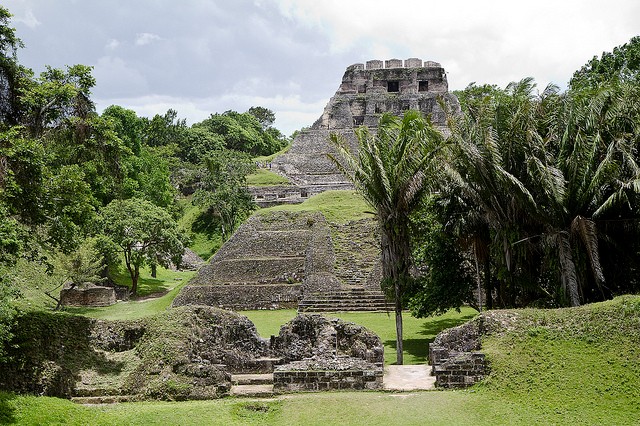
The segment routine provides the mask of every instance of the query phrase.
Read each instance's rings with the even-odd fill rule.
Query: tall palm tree
[[[552,202],[547,203],[550,208],[546,220],[547,240],[558,248],[562,284],[573,306],[578,305],[585,297],[586,284],[576,272],[577,250],[583,252],[591,271],[590,278],[595,286],[592,291],[602,291],[605,279],[600,259],[598,221],[614,210],[617,220],[625,221],[623,210],[632,211],[638,206],[632,204],[640,192],[640,168],[634,155],[640,135],[640,90],[632,84],[614,82],[594,89],[576,90],[565,95],[562,100],[562,110],[555,124],[556,130],[550,133],[557,136],[556,144],[555,163],[563,178],[561,184],[555,186],[556,196]]]
[[[459,203],[467,206],[465,216],[456,218],[456,223],[451,224],[471,246],[479,264],[483,264],[487,305],[492,305],[493,280],[491,276],[489,254],[493,253],[494,265],[502,278],[496,291],[500,306],[509,306],[517,303],[516,296],[522,299],[525,292],[518,283],[524,274],[533,275],[533,244],[525,238],[535,227],[535,213],[538,209],[537,201],[531,189],[532,183],[527,170],[527,163],[541,141],[537,126],[537,114],[536,101],[533,91],[535,85],[531,79],[525,79],[517,83],[512,83],[503,91],[493,88],[488,92],[467,100],[464,115],[449,116],[448,124],[450,129],[454,155],[447,170],[451,194],[460,199]]]
[[[540,95],[534,94],[535,85],[530,78],[509,85],[503,93],[496,93],[473,102],[463,117],[452,117],[449,122],[456,155],[448,174],[469,205],[472,213],[480,212],[491,233],[491,243],[494,252],[502,251],[502,262],[506,267],[511,286],[508,293],[512,303],[516,293],[527,296],[522,279],[513,281],[512,270],[535,272],[545,270],[557,270],[561,290],[559,299],[564,297],[571,306],[579,305],[585,298],[585,289],[596,291],[604,285],[604,275],[599,257],[599,234],[597,221],[609,212],[616,211],[616,219],[624,218],[619,206],[627,205],[626,212],[632,212],[640,194],[640,172],[633,153],[639,142],[640,92],[638,88],[627,84],[609,85],[590,92],[576,91],[560,95],[555,87],[549,87]],[[544,292],[551,283],[538,279],[536,292]],[[587,263],[591,273],[581,275],[578,271],[586,271]],[[596,289],[588,287],[587,281],[593,283]]]
[[[395,307],[397,364],[403,364],[402,322],[403,298],[406,289],[411,280],[410,268],[411,264],[411,257],[409,227],[409,214],[416,206],[421,196],[429,187],[432,182],[431,178],[440,165],[435,160],[444,145],[444,138],[419,111],[406,111],[403,118],[388,114],[383,115],[380,119],[377,132],[374,136],[366,127],[360,127],[355,131],[359,144],[359,152],[353,152],[344,138],[334,134],[331,139],[337,149],[338,155],[330,155],[331,158],[356,187],[376,213],[380,230],[381,240],[383,285],[393,288],[393,296]]]

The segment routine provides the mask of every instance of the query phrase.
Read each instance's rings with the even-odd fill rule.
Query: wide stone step
[[[71,401],[75,403],[87,405],[94,404],[111,404],[125,402],[130,402],[139,400],[139,395],[102,395],[100,396],[80,396],[72,397]]]
[[[328,312],[390,312],[394,310],[390,307],[386,308],[378,307],[354,307],[332,306],[321,307],[313,306],[308,307],[299,308],[299,312],[313,313]]]
[[[364,295],[360,296],[348,295],[328,295],[324,296],[309,296],[304,298],[305,301],[314,301],[337,300],[350,300],[361,301],[365,302],[368,301],[383,301],[387,299],[382,295]]]
[[[110,396],[114,396],[118,394],[118,389],[110,388],[104,388],[85,386],[80,385],[76,387],[74,393],[76,397],[93,397]]]
[[[326,304],[299,305],[298,310],[301,312],[321,312],[344,311],[392,311],[395,307],[390,304],[380,304],[358,305],[333,304],[325,303]]]
[[[273,385],[273,373],[266,373],[264,374],[236,374],[232,375],[231,379],[232,385],[236,386],[237,385]]]
[[[384,300],[376,301],[364,301],[342,300],[322,300],[310,301],[302,300],[297,306],[312,306],[333,305],[356,306],[379,306],[392,305],[392,303]]]
[[[273,384],[262,384],[260,385],[235,385],[231,387],[230,394],[237,397],[270,397],[274,395],[274,389]]]
[[[256,358],[251,360],[247,360],[241,370],[232,371],[232,375],[255,374],[264,374],[273,373],[275,366],[283,364],[283,358],[260,357],[262,358]]]

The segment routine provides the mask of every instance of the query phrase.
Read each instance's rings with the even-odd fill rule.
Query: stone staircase
[[[273,373],[275,366],[283,362],[281,358],[269,358],[265,357],[256,359],[249,365],[251,372],[234,373],[231,377],[231,384],[230,395],[238,397],[262,398],[274,396]]]
[[[319,293],[315,293],[308,295],[298,304],[298,312],[328,312],[351,311],[388,312],[394,310],[393,303],[386,300],[384,294],[380,291],[366,290],[360,287]]]
[[[274,395],[273,377],[273,373],[263,373],[261,374],[236,374],[232,375],[231,380],[232,384],[230,392],[230,396],[243,397],[252,397],[256,398],[261,397],[270,397]]]

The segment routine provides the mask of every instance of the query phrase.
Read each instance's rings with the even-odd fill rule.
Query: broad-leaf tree
[[[213,151],[205,160],[206,173],[202,181],[202,187],[194,195],[194,203],[204,208],[206,213],[215,221],[218,226],[224,241],[228,239],[239,224],[248,217],[255,207],[252,196],[248,191],[246,183],[246,175],[255,170],[255,164],[246,154],[228,150]]]
[[[101,211],[101,224],[104,234],[110,238],[120,249],[132,281],[131,292],[134,296],[137,292],[140,267],[147,262],[158,262],[165,265],[172,261],[178,265],[184,251],[183,236],[176,222],[167,211],[145,200],[134,198],[125,200],[114,200]]]
[[[352,182],[375,211],[379,226],[381,238],[383,286],[392,290],[395,307],[397,364],[403,364],[402,320],[405,292],[411,285],[411,255],[409,225],[409,215],[416,206],[422,196],[432,183],[432,179],[439,166],[437,156],[444,144],[442,136],[419,111],[406,111],[403,119],[387,113],[380,118],[377,134],[373,134],[365,127],[357,128],[356,133],[359,144],[358,152],[353,152],[345,139],[337,135],[331,136],[339,154],[330,157]]]

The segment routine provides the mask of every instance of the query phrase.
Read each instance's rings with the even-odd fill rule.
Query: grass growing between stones
[[[463,308],[459,313],[453,310],[441,316],[421,319],[412,317],[407,312],[403,317],[404,331],[403,335],[405,364],[418,364],[425,363],[428,355],[428,345],[440,331],[463,323],[474,317],[478,313],[470,308]],[[384,345],[385,353],[385,364],[392,364],[396,362],[395,317],[393,313],[365,312],[339,312],[323,314],[328,317],[335,317],[367,327],[379,335]],[[267,338],[272,335],[277,335],[281,326],[296,316],[296,310],[278,310],[276,311],[243,311],[239,313],[247,316],[255,325],[260,335]]]
[[[337,190],[333,191],[326,191],[310,198],[301,204],[285,205],[276,206],[258,210],[256,214],[265,214],[272,211],[286,211],[299,212],[304,211],[319,212],[323,213],[326,219],[331,222],[346,223],[352,220],[356,220],[373,217],[371,208],[357,192],[352,190]]]

